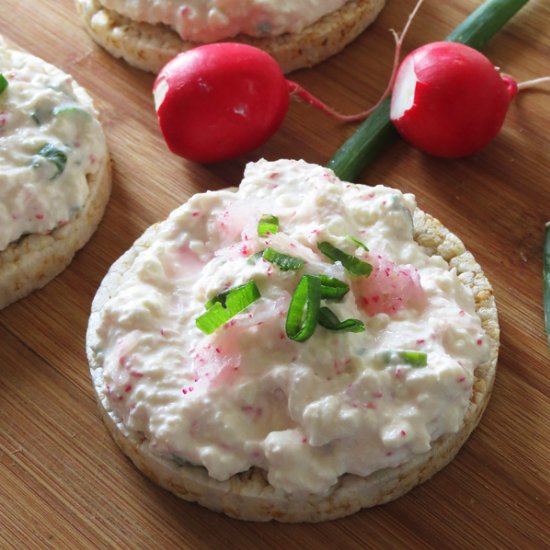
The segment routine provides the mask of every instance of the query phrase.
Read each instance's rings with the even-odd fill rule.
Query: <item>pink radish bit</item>
[[[370,254],[368,260],[373,266],[373,271],[368,278],[362,277],[355,281],[357,301],[358,306],[372,316],[381,313],[392,315],[405,308],[416,307],[421,307],[424,302],[424,292],[421,285],[418,271],[414,268],[404,268],[381,256]]]

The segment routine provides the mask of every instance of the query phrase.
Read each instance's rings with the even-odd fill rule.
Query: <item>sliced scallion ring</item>
[[[2,73],[0,73],[0,94],[2,94],[8,87],[9,83]]]
[[[207,334],[211,334],[217,329],[261,297],[261,295],[254,281],[249,282],[238,286],[221,293],[210,300],[204,305],[207,311],[196,319],[196,326],[203,332]]]
[[[68,114],[69,115],[74,114],[87,117],[91,116],[89,112],[82,108],[77,105],[71,104],[62,104],[54,107],[53,111],[53,115],[55,116]]]
[[[544,245],[543,264],[543,272],[544,310],[545,324],[548,343],[550,347],[550,222],[547,222],[545,229]]]
[[[341,299],[346,295],[349,290],[349,285],[342,281],[336,278],[331,277],[324,275],[318,275],[321,282],[321,298],[324,299],[337,300]]]
[[[365,331],[364,323],[360,320],[351,318],[343,321],[340,321],[334,312],[327,307],[321,307],[319,313],[319,324],[329,330],[347,332],[361,332]]]
[[[318,277],[311,275],[303,275],[300,280],[295,290],[290,303],[286,321],[286,334],[292,340],[299,342],[303,342],[312,336],[318,323],[321,297],[320,294],[321,281]]]
[[[263,250],[254,254],[248,258],[247,263],[250,264],[255,264],[258,260],[262,259],[263,255]]]
[[[427,366],[427,353],[421,351],[411,350],[390,350],[382,353],[382,358],[386,365],[402,364],[406,364],[414,368],[421,368]]]
[[[366,251],[369,252],[369,248],[362,242],[358,239],[350,235],[348,235],[348,238],[353,242],[362,248]]]
[[[302,269],[304,266],[304,262],[302,259],[291,256],[279,252],[270,247],[264,250],[262,257],[266,260],[277,265],[282,271],[289,271],[291,270],[296,271]]]
[[[339,249],[328,242],[325,241],[318,244],[318,249],[327,257],[334,261],[340,261],[345,269],[352,275],[361,276],[368,276],[372,271],[372,265]]]
[[[257,231],[259,236],[264,237],[278,233],[279,223],[279,219],[275,215],[265,214],[261,216],[259,221]]]
[[[50,179],[54,179],[61,175],[65,168],[67,160],[67,156],[65,152],[50,143],[47,143],[38,151],[33,160],[33,167],[39,167],[40,157],[44,158],[52,164],[55,168],[55,173]]]

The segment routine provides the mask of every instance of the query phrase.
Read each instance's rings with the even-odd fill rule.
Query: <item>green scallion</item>
[[[249,282],[230,289],[217,295],[205,304],[207,311],[196,319],[196,326],[203,332],[207,334],[211,334],[217,329],[257,300],[262,297],[254,281]]]
[[[51,179],[53,180],[62,174],[65,168],[67,160],[67,155],[63,151],[52,144],[50,143],[45,145],[38,151],[33,160],[33,167],[38,167],[40,163],[40,157],[44,158],[55,167],[55,172]]]
[[[321,283],[321,299],[337,300],[341,299],[346,295],[350,288],[348,284],[336,278],[331,277],[323,275],[318,275]]]
[[[278,233],[279,223],[279,219],[275,215],[265,214],[261,216],[259,221],[257,231],[259,236],[264,237]]]
[[[544,244],[543,271],[544,295],[544,313],[548,344],[550,345],[550,222],[547,222],[545,230]]]
[[[372,271],[372,265],[335,247],[331,244],[325,241],[318,244],[318,249],[329,258],[334,261],[340,261],[345,269],[351,274],[357,276],[368,276]]]
[[[91,117],[90,113],[81,107],[77,105],[69,104],[63,104],[55,107],[54,106],[53,113],[54,116],[65,115],[70,115],[72,114],[87,117]]]
[[[9,83],[2,73],[0,73],[0,94],[2,94],[8,87]]]
[[[286,334],[292,340],[299,342],[303,342],[312,336],[318,323],[321,297],[320,292],[321,282],[318,277],[311,275],[304,275],[300,280],[294,292],[290,303],[286,321]]]
[[[367,252],[369,252],[369,248],[362,242],[358,239],[350,235],[348,235],[348,238],[357,245],[362,248]]]
[[[340,148],[328,163],[328,167],[332,169],[339,178],[345,181],[355,181],[360,175],[364,168],[377,158],[380,153],[397,138],[397,133],[392,124],[389,117],[391,98],[386,98],[374,112],[360,125],[356,131]],[[461,43],[480,50],[529,0],[487,0],[448,36],[447,40]]]
[[[427,354],[424,352],[412,350],[391,350],[382,352],[380,356],[383,362],[387,365],[405,364],[415,368],[419,368],[427,366]]]
[[[304,266],[304,262],[302,259],[281,253],[277,251],[270,247],[264,250],[262,257],[266,260],[276,265],[283,271],[296,271],[302,269]]]
[[[351,318],[343,321],[340,321],[334,312],[327,307],[321,307],[319,313],[319,324],[329,330],[347,332],[361,332],[365,331],[364,323],[360,320]]]

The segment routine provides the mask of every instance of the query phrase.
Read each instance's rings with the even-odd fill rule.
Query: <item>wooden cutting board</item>
[[[252,524],[239,522],[179,500],[146,480],[126,459],[111,440],[101,422],[92,392],[84,350],[84,336],[93,293],[112,262],[148,227],[195,192],[239,183],[245,163],[262,156],[269,159],[301,157],[324,165],[354,127],[336,124],[303,104],[293,104],[282,128],[267,144],[248,156],[208,168],[170,155],[158,131],[151,94],[153,76],[131,68],[107,55],[82,32],[71,0],[2,0],[0,31],[13,44],[63,68],[89,89],[101,113],[114,161],[114,191],[101,228],[64,273],[43,290],[0,312],[0,544],[1,548],[154,547],[220,548],[423,547],[550,547],[550,357],[544,334],[541,273],[544,224],[550,216],[550,86],[521,94],[513,104],[502,133],[486,150],[466,160],[449,161],[429,158],[398,141],[360,179],[366,184],[385,183],[416,194],[419,206],[442,220],[473,252],[494,285],[500,316],[502,339],[498,373],[492,400],[481,424],[453,462],[431,480],[395,502],[341,520],[315,525]],[[373,27],[342,53],[317,68],[293,74],[293,78],[342,112],[356,112],[371,105],[386,86],[394,48],[388,28],[402,28],[414,0],[388,0],[388,5]],[[485,50],[494,63],[521,81],[550,73],[550,4],[545,0],[533,0]],[[405,43],[406,50],[443,37],[481,2],[477,0],[430,1],[422,8]]]

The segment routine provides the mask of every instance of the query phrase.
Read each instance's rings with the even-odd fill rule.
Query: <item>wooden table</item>
[[[337,521],[314,525],[253,524],[236,521],[177,499],[144,478],[119,451],[103,427],[93,396],[84,349],[84,336],[92,297],[107,269],[150,224],[160,219],[195,192],[239,183],[245,162],[264,156],[269,159],[300,157],[324,165],[354,127],[336,124],[303,104],[293,104],[282,128],[265,146],[243,158],[206,168],[168,154],[158,129],[151,94],[153,76],[128,67],[99,49],[80,28],[71,0],[2,0],[0,30],[10,42],[70,72],[95,97],[108,138],[114,163],[114,190],[100,229],[67,270],[44,289],[0,312],[0,544],[1,548],[90,547],[282,548],[437,547],[537,547],[550,546],[550,358],[543,327],[541,260],[544,224],[550,216],[550,86],[521,94],[513,104],[502,132],[486,150],[468,159],[452,161],[429,158],[398,141],[361,176],[361,183],[385,183],[416,194],[419,205],[461,236],[493,282],[499,308],[502,336],[498,374],[491,403],[480,425],[454,461],[431,480],[395,502]],[[314,69],[293,74],[293,78],[343,112],[364,110],[378,98],[389,76],[394,46],[388,28],[401,29],[414,0],[391,0],[374,26],[341,54]],[[546,0],[533,0],[491,43],[486,52],[493,62],[521,81],[550,73],[550,6]],[[479,4],[479,0],[426,1],[404,45],[407,50],[443,37]]]

